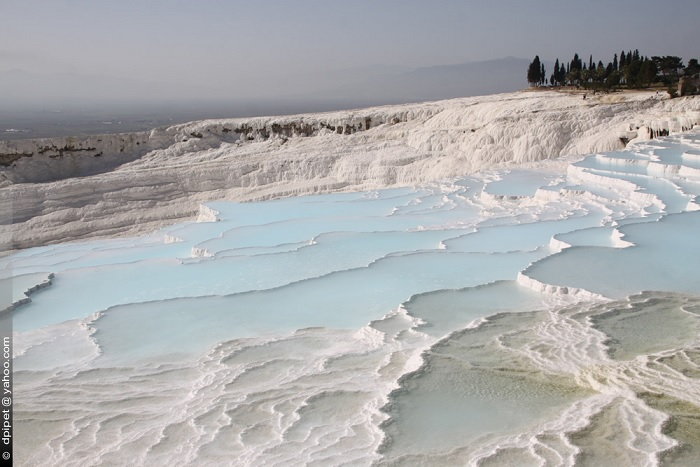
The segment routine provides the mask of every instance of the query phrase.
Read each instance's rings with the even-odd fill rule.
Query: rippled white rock
[[[700,100],[697,96],[665,101],[648,92],[593,96],[585,101],[576,95],[553,92],[522,92],[433,102],[304,115],[200,121],[133,134],[0,142],[0,160],[5,166],[0,172],[0,245],[2,250],[81,238],[150,230],[162,224],[197,216],[200,202],[216,199],[247,200],[338,190],[354,190],[412,184],[468,174],[487,168],[623,148],[628,141],[688,129],[700,122]]]
[[[700,161],[685,156],[700,151],[700,132],[696,130],[571,162],[545,161],[529,168],[498,170],[417,187],[299,197],[253,203],[211,202],[200,210],[200,221],[177,224],[150,235],[29,248],[0,258],[0,284],[27,291],[54,272],[54,284],[37,291],[0,319],[12,320],[14,336],[16,459],[24,465],[218,465],[234,459],[240,465],[574,465],[582,457],[597,465],[655,465],[663,458],[671,465],[698,465],[695,415],[700,394],[700,276],[699,213],[693,209],[700,195],[700,179],[684,169],[700,169]]]

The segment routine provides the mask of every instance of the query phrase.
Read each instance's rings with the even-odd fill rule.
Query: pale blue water
[[[611,247],[615,247],[614,233],[616,229],[613,227],[595,227],[593,228],[582,229],[566,233],[557,234],[555,238],[573,246],[588,246]]]
[[[561,176],[557,174],[545,173],[529,170],[514,170],[500,174],[499,179],[488,184],[484,191],[490,194],[504,196],[533,196],[539,187],[555,184],[561,180]]]
[[[647,290],[666,290],[693,294],[700,292],[700,275],[697,270],[700,259],[700,244],[697,240],[697,233],[700,228],[700,211],[669,215],[655,222],[628,225],[617,228],[625,235],[624,239],[635,244],[633,248],[620,249],[584,246],[574,247],[534,265],[526,271],[528,275],[546,283],[578,287],[610,297],[620,298]]]
[[[430,185],[357,193],[326,194],[252,203],[214,202],[207,205],[219,217],[217,222],[185,222],[146,236],[38,247],[0,258],[0,286],[12,290],[12,301],[53,272],[53,283],[2,319],[12,319],[15,332],[18,403],[16,408],[20,454],[27,465],[125,463],[157,465],[166,463],[213,464],[236,458],[245,465],[341,462],[452,465],[482,459],[530,462],[533,456],[573,456],[567,430],[578,433],[572,440],[588,439],[586,414],[602,414],[613,400],[625,400],[627,418],[613,421],[629,427],[652,457],[674,444],[659,431],[645,439],[630,420],[645,420],[646,426],[662,426],[663,418],[630,395],[647,390],[693,404],[700,395],[693,353],[697,310],[700,215],[691,204],[700,194],[700,180],[648,165],[695,167],[700,141],[698,132],[608,154],[593,155],[577,163],[568,175],[547,167],[497,172]],[[627,361],[624,355],[646,356],[654,370]],[[682,347],[646,328],[654,322],[664,335],[682,337]],[[582,171],[596,179],[571,178]],[[631,246],[614,240],[618,231]],[[641,196],[631,195],[629,182]]]

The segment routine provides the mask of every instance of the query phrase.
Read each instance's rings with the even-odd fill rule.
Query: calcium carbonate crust
[[[670,100],[648,91],[591,96],[584,100],[577,93],[524,92],[316,114],[198,121],[140,133],[101,135],[79,138],[56,138],[0,142],[0,251],[86,238],[138,233],[197,216],[201,203],[218,199],[246,201],[330,191],[371,189],[416,184],[469,174],[488,168],[522,165],[548,159],[621,149],[631,142],[690,129],[700,123],[700,97],[688,97]]]

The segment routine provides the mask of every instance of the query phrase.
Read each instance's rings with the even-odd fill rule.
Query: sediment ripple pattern
[[[0,258],[0,284],[8,293],[1,319],[12,319],[15,332],[16,458],[22,465],[401,465],[692,465],[698,464],[700,421],[700,280],[695,270],[700,258],[696,232],[700,229],[700,135],[696,131],[650,141],[639,141],[624,151],[599,153],[580,159],[501,170],[407,188],[318,195],[252,203],[211,202],[202,207],[198,221],[173,225],[151,235],[36,247]]]

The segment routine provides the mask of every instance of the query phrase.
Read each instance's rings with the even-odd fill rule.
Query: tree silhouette
[[[544,64],[541,64],[540,80],[540,84],[545,84],[546,82],[546,74]]]
[[[700,73],[700,64],[698,63],[698,59],[690,59],[687,66],[684,71],[684,75],[687,76],[691,76],[691,77]]]
[[[641,88],[647,88],[655,84],[663,84],[671,88],[677,84],[680,77],[687,77],[686,82],[693,86],[693,79],[700,77],[700,64],[697,59],[689,59],[688,66],[684,68],[681,57],[673,56],[656,56],[649,58],[640,54],[639,49],[614,53],[612,60],[605,63],[601,60],[594,62],[591,54],[587,63],[583,62],[577,52],[569,62],[561,61],[557,57],[552,71],[548,79],[544,65],[537,54],[534,59],[529,65],[527,75],[530,86],[555,85],[561,86],[568,85],[579,87],[609,90],[624,86],[630,89]]]
[[[676,56],[653,56],[652,59],[658,68],[662,75],[662,80],[665,84],[670,85],[678,81],[679,72],[683,67],[683,63],[681,58]]]
[[[542,66],[540,62],[539,56],[536,55],[532,62],[530,64],[528,69],[527,76],[528,83],[533,86],[537,85],[541,82],[542,78]]]
[[[648,60],[643,61],[640,68],[640,84],[645,87],[649,87],[655,80],[657,76],[657,66],[655,62],[647,59]]]

